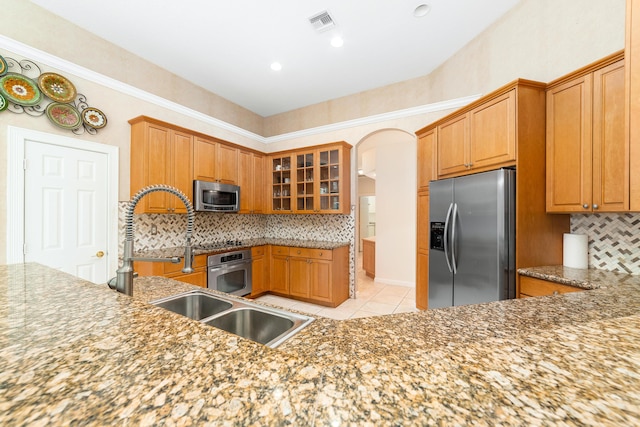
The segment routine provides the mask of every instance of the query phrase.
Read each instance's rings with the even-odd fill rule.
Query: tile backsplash
[[[192,241],[193,245],[231,240],[243,240],[265,238],[350,242],[350,295],[355,295],[354,273],[355,269],[354,240],[355,218],[351,215],[248,215],[209,213],[196,213]],[[136,251],[184,246],[187,223],[187,214],[135,214],[134,219],[135,238],[134,245]],[[125,236],[124,229],[124,219],[128,202],[119,202],[119,255],[122,256]]]
[[[571,233],[587,234],[589,243],[589,267],[604,270],[640,275],[640,213],[625,213],[623,214],[581,214],[571,215]]]

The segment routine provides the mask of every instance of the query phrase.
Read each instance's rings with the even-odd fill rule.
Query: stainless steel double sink
[[[278,346],[296,334],[315,319],[307,316],[269,307],[262,306],[251,302],[238,300],[195,290],[150,302],[154,305],[203,323],[274,348]]]

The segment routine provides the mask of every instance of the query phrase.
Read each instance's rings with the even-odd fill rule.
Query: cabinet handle
[[[593,209],[596,210],[600,207],[599,206],[598,204],[593,204]]]
[[[558,290],[554,290],[553,293],[553,295],[559,295],[559,291]]]
[[[588,209],[589,207],[589,205],[585,203],[586,204],[584,204],[581,206],[585,209]]]

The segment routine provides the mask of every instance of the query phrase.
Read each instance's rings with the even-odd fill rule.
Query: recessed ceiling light
[[[428,4],[419,4],[414,10],[413,15],[416,17],[423,17],[429,13],[431,8]]]
[[[274,71],[280,71],[282,69],[282,65],[278,62],[273,62],[270,67]]]
[[[341,36],[337,36],[331,39],[331,45],[334,47],[342,47],[344,43],[344,41]]]

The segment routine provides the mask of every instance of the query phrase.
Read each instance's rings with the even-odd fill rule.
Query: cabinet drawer
[[[285,246],[272,246],[272,248],[271,250],[273,255],[288,255],[289,253],[289,247]]]
[[[206,270],[202,270],[187,274],[175,274],[167,276],[167,277],[177,281],[183,282],[198,286],[203,288],[207,288],[207,274]]]
[[[520,276],[520,296],[543,296],[564,293],[583,291],[583,289],[571,286],[564,285],[544,280],[525,276]]]
[[[266,246],[255,246],[257,247],[252,247],[251,250],[252,257],[264,256],[266,251]]]
[[[332,260],[332,251],[324,249],[300,248],[289,248],[289,256],[308,258],[330,260]]]
[[[168,274],[180,272],[184,266],[184,262],[182,257],[180,263],[171,263],[169,262],[163,263],[164,269],[164,273]],[[207,266],[207,256],[208,255],[204,254],[194,256],[193,265],[191,266],[195,269],[205,267]]]

